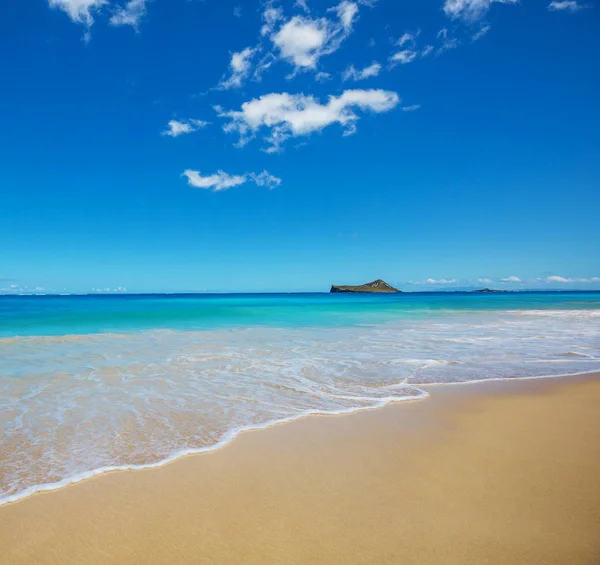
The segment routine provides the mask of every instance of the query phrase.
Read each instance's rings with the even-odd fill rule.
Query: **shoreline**
[[[0,565],[84,563],[88,565],[234,563],[261,564],[361,564],[528,565],[596,565],[600,556],[600,392],[600,372],[561,379],[516,379],[478,383],[470,387],[439,387],[427,402],[392,403],[382,408],[336,417],[305,418],[256,433],[241,434],[223,449],[193,457],[185,457],[162,467],[129,473],[114,472],[0,507]]]
[[[392,403],[382,408],[336,417],[303,418],[286,425],[275,425],[258,433],[241,434],[221,450],[185,458],[164,466],[130,473],[114,472],[0,507],[0,565],[85,563],[89,565],[198,563],[299,564],[381,564],[508,565],[596,565],[600,552],[600,381],[600,372],[564,378],[488,381],[468,387],[439,387],[427,402]]]
[[[533,381],[553,379],[568,379],[576,377],[592,377],[600,373],[586,371],[576,373],[508,378],[494,378],[469,381],[407,385],[421,391],[421,395],[387,398],[374,405],[332,412],[314,410],[284,419],[267,422],[263,424],[251,425],[233,429],[226,434],[224,438],[214,445],[201,448],[193,448],[177,452],[166,458],[157,462],[138,465],[124,465],[103,467],[83,472],[57,482],[31,486],[24,490],[0,499],[0,508],[10,505],[14,505],[36,496],[47,494],[80,484],[95,479],[104,475],[125,472],[136,472],[163,468],[187,457],[206,455],[222,450],[247,432],[256,432],[266,430],[273,427],[289,424],[312,417],[323,417],[350,416],[357,413],[382,409],[390,405],[408,403],[430,399],[429,389],[437,389],[457,385],[470,385],[475,386],[487,383],[505,383],[525,381]]]

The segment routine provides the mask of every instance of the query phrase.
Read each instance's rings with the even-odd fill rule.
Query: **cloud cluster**
[[[319,75],[321,81],[327,75],[318,69],[320,59],[337,51],[352,32],[359,10],[359,4],[371,5],[365,0],[343,0],[337,5],[328,9],[323,17],[313,17],[305,0],[295,2],[294,7],[301,10],[303,14],[296,14],[287,19],[282,8],[276,7],[272,1],[268,2],[262,14],[263,23],[258,42],[254,47],[248,47],[232,55],[228,71],[216,89],[225,89],[240,88],[248,78],[259,80],[264,72],[278,61],[285,61],[293,67],[292,76],[298,72],[313,71]]]
[[[99,12],[102,7],[109,5],[109,0],[48,0],[50,7],[59,9],[66,13],[73,22],[84,25],[87,29],[84,38],[87,42],[90,38],[90,29],[94,22],[94,16]],[[131,25],[137,32],[140,21],[147,14],[147,0],[128,0],[123,6],[116,6],[109,20],[110,24],[114,26],[120,26]]]
[[[445,0],[443,9],[446,15],[454,19],[461,19],[470,22],[476,21],[484,17],[493,3],[510,4],[516,4],[519,0]]]
[[[378,76],[382,68],[382,65],[374,61],[372,64],[362,69],[357,69],[352,65],[348,66],[344,72],[342,77],[344,81],[352,80],[353,81],[359,81]]]
[[[412,33],[407,31],[396,43],[395,46],[400,49],[390,56],[389,60],[392,67],[398,64],[408,64],[416,60],[420,56],[426,56],[432,51],[433,47],[431,46],[426,47],[424,51],[419,51],[417,44],[417,38],[421,32]]]
[[[118,7],[110,19],[110,24],[116,26],[131,25],[137,32],[138,30],[141,19],[146,16],[147,11],[146,4],[146,0],[130,0],[122,7]]]
[[[192,133],[208,126],[210,122],[194,119],[181,120],[170,120],[167,125],[167,128],[160,134],[164,136],[177,137],[184,134]]]
[[[94,22],[93,16],[100,8],[108,3],[107,0],[48,0],[51,7],[60,9],[66,13],[73,22],[83,24],[88,28],[92,26]]]
[[[450,285],[458,283],[457,279],[452,278],[452,279],[447,278],[437,279],[429,278],[424,281],[410,281],[409,285],[410,284],[415,285]]]
[[[564,11],[577,12],[587,7],[586,5],[582,4],[576,0],[553,0],[548,6],[548,10],[553,11]]]
[[[182,175],[187,178],[188,183],[191,187],[203,189],[211,189],[216,192],[221,191],[250,182],[252,182],[258,186],[272,189],[280,185],[282,181],[281,179],[272,175],[266,170],[258,174],[252,173],[248,173],[241,175],[231,175],[221,170],[214,174],[203,176],[199,171],[187,169]]]
[[[336,123],[341,125],[346,136],[356,132],[356,123],[359,119],[355,109],[377,113],[390,111],[399,104],[400,99],[394,91],[372,90],[346,90],[339,96],[330,96],[327,103],[322,104],[312,96],[306,96],[301,94],[271,93],[244,103],[239,111],[226,111],[218,105],[215,109],[220,117],[228,120],[223,129],[228,133],[236,133],[240,136],[238,146],[243,146],[256,136],[261,129],[269,131],[265,139],[268,144],[267,152],[275,152],[280,150],[288,138],[309,135]]]
[[[582,278],[567,278],[560,276],[550,276],[545,279],[537,279],[542,282],[553,283],[595,283],[600,282],[600,277]]]

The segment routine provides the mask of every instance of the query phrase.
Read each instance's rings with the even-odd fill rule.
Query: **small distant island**
[[[332,286],[330,292],[333,293],[400,293],[401,291],[393,287],[379,278],[378,280],[358,286]]]
[[[509,291],[501,290],[495,290],[487,288],[484,289],[471,291],[474,293],[504,293]]]

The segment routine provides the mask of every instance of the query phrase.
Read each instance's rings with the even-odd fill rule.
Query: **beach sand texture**
[[[398,404],[345,416],[315,417],[243,434],[220,451],[185,458],[158,469],[107,474],[72,486],[0,507],[0,564],[92,564],[413,564],[600,565],[600,375],[580,377],[430,387],[431,399]]]

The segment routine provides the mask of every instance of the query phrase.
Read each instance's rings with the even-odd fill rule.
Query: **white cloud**
[[[488,278],[480,278],[477,280],[481,283],[485,284],[489,284],[493,283],[493,280]]]
[[[459,283],[455,278],[449,279],[446,278],[438,279],[429,278],[425,281],[410,281],[409,285],[410,284],[415,285],[447,285]]]
[[[503,278],[501,280],[502,282],[515,283],[521,283],[522,281],[519,277],[513,276],[509,276],[511,277]]]
[[[310,13],[310,8],[309,8],[306,0],[296,0],[294,4],[294,6],[303,10],[307,13]]]
[[[297,16],[288,21],[272,38],[273,42],[280,51],[281,57],[289,61],[297,67],[315,67],[325,45],[327,40],[327,20],[323,19],[317,20],[312,20]]]
[[[288,138],[309,135],[335,123],[340,123],[346,136],[355,133],[358,117],[353,108],[378,113],[390,111],[398,105],[400,100],[395,92],[380,90],[346,90],[339,97],[331,96],[326,104],[322,104],[312,96],[272,93],[244,103],[240,111],[224,111],[220,106],[214,107],[219,116],[229,120],[223,128],[226,133],[238,133],[240,137],[239,146],[243,146],[263,128],[269,129],[267,152],[277,152]]]
[[[242,16],[242,6],[240,5],[235,5],[233,9],[233,15],[238,18],[241,18]]]
[[[280,185],[283,180],[270,174],[268,171],[264,170],[263,172],[258,174],[251,173],[247,176],[258,186],[265,186],[272,189]]]
[[[200,171],[190,170],[188,169],[181,175],[186,177],[189,185],[195,188],[207,189],[211,189],[216,192],[224,190],[250,182],[254,183],[258,186],[265,186],[271,189],[281,185],[281,179],[270,174],[266,170],[259,174],[249,173],[242,175],[231,175],[220,170],[214,174],[206,176],[202,176]]]
[[[103,5],[107,4],[107,0],[48,0],[50,6],[61,9],[76,23],[83,24],[89,28],[94,24],[93,13],[99,10]]]
[[[167,129],[160,134],[164,136],[177,137],[184,134],[192,133],[209,125],[210,122],[194,119],[182,120],[184,121],[175,120],[171,120],[168,122]]]
[[[459,43],[457,39],[450,36],[449,32],[447,28],[442,28],[437,35],[438,40],[441,40],[441,46],[437,49],[437,54],[440,54],[451,49],[457,48]]]
[[[326,82],[331,79],[331,74],[326,72],[317,72],[315,76],[315,80],[319,82]]]
[[[491,27],[490,25],[483,25],[474,35],[473,33],[472,40],[473,42],[477,41],[483,37],[490,31]]]
[[[550,276],[545,279],[540,279],[544,282],[551,283],[589,283],[600,282],[600,277],[582,278],[567,278],[559,276]]]
[[[358,71],[353,64],[346,68],[343,74],[343,80],[346,81],[351,80],[355,81],[359,81],[378,76],[382,68],[381,64],[374,62],[372,64]]]
[[[339,5],[329,10],[330,11],[336,12],[342,24],[345,29],[350,30],[354,21],[355,16],[358,14],[358,5],[354,2],[343,0]]]
[[[389,59],[392,66],[399,64],[407,64],[413,62],[419,55],[417,48],[417,38],[420,33],[419,31],[415,33],[409,32],[405,32],[400,39],[396,42],[396,46],[403,48],[399,51],[391,55]]]
[[[422,107],[421,106],[420,104],[413,104],[415,105],[405,106],[404,106],[401,108],[403,112],[413,112],[418,110]]]
[[[91,292],[102,293],[112,293],[110,292],[119,293],[125,293],[127,292],[127,288],[123,287],[119,287],[112,289],[109,287],[105,287],[107,288],[93,288],[92,287]]]
[[[480,19],[485,16],[492,3],[512,4],[516,4],[519,0],[445,0],[443,9],[446,15],[452,18],[461,19],[468,21],[475,21]]]
[[[556,1],[556,0],[551,2],[548,6],[548,10],[553,11],[564,11],[577,12],[587,7],[587,6],[582,4],[575,0],[570,0]]]
[[[271,34],[275,27],[278,21],[280,21],[283,17],[283,10],[280,8],[274,8],[271,4],[263,11],[262,18],[264,22],[263,26],[261,29],[261,35],[266,36]]]
[[[128,25],[132,26],[137,32],[140,21],[147,13],[146,6],[146,0],[129,0],[125,6],[116,8],[117,9],[110,19],[110,24],[115,26]]]
[[[311,17],[306,0],[297,0],[293,7],[304,11],[287,19],[281,7],[275,7],[275,0],[267,0],[262,16],[263,23],[260,33],[260,38],[256,46],[234,54],[230,66],[230,78],[223,78],[219,87],[224,88],[240,87],[251,75],[254,80],[260,80],[262,74],[276,62],[282,60],[295,67],[289,78],[302,71],[318,71],[318,63],[322,57],[334,53],[351,33],[361,4],[370,6],[374,3],[367,0],[358,0],[354,1],[344,0],[337,5],[328,9],[324,17]],[[255,65],[251,59],[258,53],[262,55]],[[232,68],[236,65],[235,56],[239,70]],[[321,80],[327,75],[319,74]]]
[[[430,278],[426,281],[428,285],[429,284],[439,284],[443,285],[450,284],[456,284],[458,281],[455,279],[445,279],[445,278],[437,280]]]
[[[391,63],[396,64],[394,63],[407,64],[413,62],[417,58],[418,54],[416,51],[410,49],[406,49],[393,54],[390,58]]]
[[[335,13],[337,19],[331,19],[327,17],[313,18],[306,16],[295,16],[283,23],[277,32],[269,36],[279,54],[279,57],[294,66],[296,71],[301,70],[315,69],[321,57],[328,55],[338,50],[344,40],[350,35],[358,10],[358,4],[345,0],[328,11]],[[272,15],[264,17],[267,22],[263,28],[263,35],[269,27],[268,22],[272,19]],[[278,22],[282,17],[280,11],[274,23]]]
[[[257,50],[249,47],[241,51],[233,53],[231,59],[229,66],[230,68],[230,76],[227,78],[224,77],[219,85],[219,88],[224,89],[239,88],[245,79],[249,76],[252,69],[252,60]]]
[[[403,35],[396,43],[397,46],[401,47],[408,44],[409,45],[414,46],[416,42],[416,38],[418,37],[419,33],[419,32],[416,33],[406,32]]]

